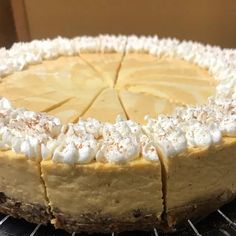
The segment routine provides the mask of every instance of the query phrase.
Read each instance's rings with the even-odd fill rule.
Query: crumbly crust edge
[[[0,212],[14,217],[17,218],[23,218],[29,222],[39,224],[48,224],[50,221],[52,217],[49,211],[49,210],[48,206],[45,206],[38,204],[27,202],[29,203],[18,201],[17,199],[11,198],[7,196],[2,192],[0,192]]]
[[[145,231],[152,230],[154,227],[161,228],[161,219],[154,214],[145,214],[144,211],[138,210],[133,212],[136,218],[132,220],[134,221],[126,222],[121,219],[115,219],[111,216],[105,216],[98,213],[86,213],[80,216],[75,217],[60,211],[58,208],[53,210],[55,218],[52,222],[56,228],[60,228],[72,233],[72,232],[103,233],[108,233],[115,232],[117,233],[125,231],[131,231],[138,230]]]

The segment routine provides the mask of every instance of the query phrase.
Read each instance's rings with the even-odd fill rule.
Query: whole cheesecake
[[[71,232],[118,232],[128,230],[148,230],[154,227],[166,231],[173,231],[176,225],[184,223],[187,219],[197,219],[206,215],[235,198],[236,194],[236,60],[236,50],[224,49],[187,41],[182,42],[175,39],[161,39],[157,37],[115,36],[102,35],[95,37],[79,37],[72,39],[58,38],[51,40],[43,40],[14,44],[10,50],[0,49],[0,129],[0,212],[24,219],[36,223],[53,223],[56,228],[61,228]]]

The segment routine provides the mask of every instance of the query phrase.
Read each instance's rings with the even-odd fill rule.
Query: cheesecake
[[[58,38],[51,40],[36,40],[29,43],[16,43],[9,50],[0,49],[0,57],[2,62],[0,68],[0,147],[0,212],[32,222],[46,224],[50,222],[57,228],[64,229],[69,232],[101,232],[106,233],[130,230],[149,230],[154,227],[164,231],[174,231],[176,227],[189,219],[194,220],[205,216],[235,198],[236,194],[235,178],[236,156],[236,79],[235,50],[220,48],[193,42],[181,41],[174,39],[161,39],[157,37],[115,36],[102,35],[95,37],[79,37],[72,39]]]
[[[0,212],[19,218],[23,218],[30,222],[47,224],[51,218],[45,186],[42,181],[40,164],[41,158],[39,143],[46,144],[48,140],[57,136],[61,128],[61,124],[59,119],[45,115],[29,111],[25,109],[13,109],[8,100],[2,97],[0,104],[1,129],[0,176]]]

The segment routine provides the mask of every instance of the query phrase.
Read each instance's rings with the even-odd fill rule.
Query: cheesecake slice
[[[198,220],[219,208],[235,198],[236,194],[236,189],[235,180],[236,176],[233,170],[236,166],[235,160],[236,156],[236,143],[235,132],[236,128],[235,117],[235,112],[236,106],[235,100],[231,99],[223,101],[217,99],[209,102],[208,106],[181,108],[177,109],[173,116],[163,116],[156,119],[147,118],[147,124],[143,127],[149,135],[152,136],[159,153],[163,169],[163,189],[165,210],[164,217],[168,226],[168,230],[174,229],[176,225],[181,225],[189,219]]]
[[[166,173],[165,180],[166,185],[165,202],[168,226],[172,227],[176,225],[180,225],[184,223],[189,219],[198,220],[221,207],[223,205],[233,200],[236,195],[236,191],[235,180],[236,176],[234,171],[232,171],[236,166],[235,162],[236,156],[236,139],[228,137],[222,140],[222,143],[209,148],[204,147],[200,148],[192,148],[185,152],[181,153],[174,157],[163,156],[163,161]],[[183,181],[183,178],[187,178],[187,181]]]
[[[1,136],[0,159],[0,212],[19,218],[23,218],[30,222],[46,224],[50,222],[51,218],[46,191],[41,175],[40,163],[42,158],[41,155],[41,145],[43,145],[50,139],[55,138],[60,129],[61,125],[59,120],[53,117],[48,116],[44,114],[37,113],[23,109],[14,109],[7,100],[3,98],[0,101]]]
[[[139,160],[123,165],[118,165],[110,163],[105,164],[96,162],[83,165],[78,164],[74,165],[56,164],[52,161],[44,161],[41,163],[43,176],[48,192],[48,196],[50,200],[50,206],[55,217],[54,223],[57,228],[61,228],[71,232],[78,232],[82,231],[91,232],[101,232],[105,233],[135,230],[147,230],[153,227],[160,227],[160,217],[163,209],[162,200],[162,190],[160,163],[153,164],[144,160]],[[62,195],[65,191],[71,193]],[[152,193],[155,188],[155,194]]]
[[[104,90],[97,96],[95,101],[94,102],[82,116],[84,118],[93,118],[93,117],[103,122],[109,122],[114,123],[117,117],[118,116],[122,116],[120,117],[126,118],[126,114],[119,99],[118,95],[115,89],[111,88],[109,88]]]
[[[0,180],[1,178],[0,187],[0,212],[18,218],[23,218],[28,221],[39,224],[41,223],[45,224],[49,223],[51,219],[51,215],[49,210],[45,187],[43,184],[41,177],[40,164],[39,160],[34,160],[26,159],[24,154],[18,154],[13,151],[9,150],[0,150]]]
[[[78,124],[69,125],[67,132],[59,135],[60,145],[55,150],[52,158],[47,158],[41,162],[42,174],[46,186],[50,207],[55,218],[53,221],[56,227],[65,229],[70,232],[79,232],[83,231],[90,232],[118,232],[128,230],[147,230],[154,226],[160,228],[161,216],[163,209],[161,169],[160,161],[154,146],[147,136],[143,133],[138,124],[132,121],[118,120],[114,125],[107,123],[104,124],[92,119],[78,121]]]

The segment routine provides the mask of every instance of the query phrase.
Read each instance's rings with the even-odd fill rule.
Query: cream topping
[[[140,147],[138,137],[139,136],[135,134],[139,131],[134,128],[133,132],[126,121],[118,121],[118,122],[113,125],[114,124],[104,124],[102,137],[103,137],[101,144],[101,147],[98,152],[95,158],[99,161],[106,161],[112,163],[124,163],[124,162],[133,160],[139,157],[140,149]]]
[[[172,116],[160,116],[155,119],[147,117],[145,126],[140,125],[130,120],[126,121],[118,117],[116,124],[102,123],[94,119],[81,120],[76,124],[70,124],[62,126],[60,120],[55,117],[49,116],[43,113],[37,113],[21,109],[14,109],[6,98],[0,98],[0,144],[1,148],[11,149],[18,153],[23,153],[28,157],[52,158],[54,161],[70,163],[88,163],[94,160],[104,162],[121,163],[133,160],[141,156],[152,161],[158,160],[158,148],[168,156],[174,156],[189,148],[206,147],[219,143],[224,136],[236,137],[236,50],[230,49],[223,49],[189,41],[181,42],[175,39],[160,39],[156,37],[117,36],[102,35],[97,37],[78,37],[70,40],[62,37],[51,40],[35,40],[30,43],[16,43],[10,50],[0,49],[0,77],[23,69],[28,65],[41,62],[46,59],[50,59],[64,55],[75,55],[81,52],[127,52],[134,52],[149,53],[158,57],[163,56],[175,57],[186,60],[208,70],[215,79],[219,81],[215,97],[209,99],[208,103],[202,106],[178,108]]]
[[[174,156],[186,149],[187,145],[187,141],[185,137],[184,133],[181,129],[176,126],[176,120],[170,117],[165,116],[161,116],[156,119],[153,119],[149,117],[146,117],[147,124],[143,126],[144,129],[147,134],[148,135],[152,137],[156,146],[161,149],[162,153],[168,156]]]
[[[142,131],[142,127],[138,124],[130,120],[124,120],[119,117],[118,116],[116,124],[105,123],[103,124],[94,119],[81,120],[76,124],[69,124],[65,132],[61,132],[57,139],[58,140],[48,142],[47,146],[44,146],[44,158],[49,157],[46,155],[52,155],[52,160],[56,162],[65,162],[69,164],[79,163],[80,164],[84,164],[89,163],[95,160],[99,162],[118,163],[124,163],[138,158],[142,155],[146,160],[155,161],[159,160],[157,151],[152,140]],[[51,153],[47,150],[53,150]]]
[[[125,120],[119,117],[115,124],[103,123],[91,118],[85,120],[81,119],[77,124],[69,124],[63,127],[57,118],[49,116],[43,113],[38,113],[21,109],[13,109],[6,100],[2,101],[3,104],[0,113],[2,118],[0,132],[0,146],[4,149],[11,149],[19,153],[23,153],[29,158],[41,157],[44,158],[52,158],[53,161],[60,162],[65,162],[70,164],[77,163],[84,164],[96,160],[101,162],[122,163],[133,160],[142,156],[146,159],[152,161],[158,161],[158,148],[167,156],[174,156],[182,152],[188,148],[197,147],[207,147],[219,143],[223,136],[236,136],[236,103],[234,99],[215,99],[211,98],[208,105],[196,107],[178,108],[172,116],[166,116],[162,115],[155,119],[146,116],[146,125],[141,125],[131,120]]]
[[[70,56],[79,54],[79,52],[119,52],[123,53],[125,49],[127,38],[126,36],[121,36],[102,35],[95,37],[77,37],[70,40],[70,39],[59,37],[52,40],[47,39],[45,40],[35,40],[31,42],[27,43],[15,43],[9,51],[4,48],[0,49],[0,58],[1,62],[0,67],[0,77],[7,75],[16,71],[22,70],[28,65],[32,64],[39,63],[43,60],[48,59],[52,59],[61,56]]]
[[[12,108],[12,106],[10,102],[10,101],[3,97],[1,98],[0,99],[0,109],[3,110],[8,110]]]
[[[88,122],[89,124],[85,121],[79,122],[76,124],[68,124],[67,131],[64,133],[63,131],[58,137],[58,144],[55,148],[52,156],[52,160],[58,162],[65,162],[71,164],[77,163],[84,164],[88,163],[95,159],[95,156],[98,150],[99,144],[98,140],[96,138],[97,134],[99,134],[100,124],[99,122],[96,123],[93,118]]]
[[[25,154],[29,158],[41,158],[41,145],[47,143],[51,139],[55,138],[60,133],[61,127],[61,123],[59,119],[55,117],[49,116],[47,114],[34,112],[23,109],[15,109],[10,106],[8,102],[4,101],[1,99],[0,103],[5,103],[0,110],[0,147],[3,149],[11,149],[16,152]]]
[[[159,160],[157,152],[152,140],[142,131],[142,126],[131,120],[124,120],[118,117],[115,124],[104,124],[102,138],[101,142],[101,146],[97,153],[96,158],[97,162],[98,161],[113,163],[122,163],[133,160],[140,157],[141,154],[146,160],[155,161]]]

